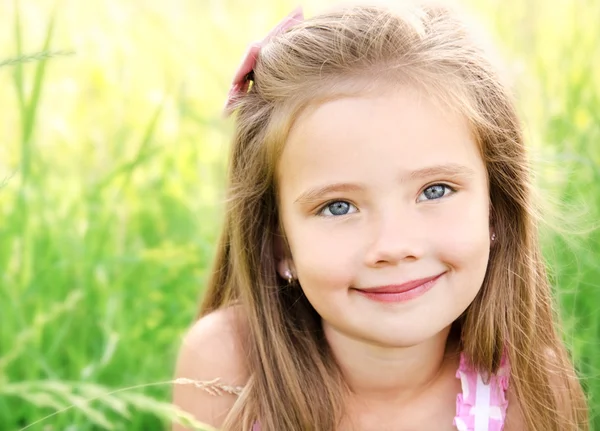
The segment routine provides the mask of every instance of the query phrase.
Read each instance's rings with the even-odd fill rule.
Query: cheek
[[[289,233],[289,241],[294,263],[299,280],[304,290],[320,290],[318,291],[345,289],[352,284],[355,273],[360,266],[360,246],[356,244],[357,236],[349,235],[336,235],[334,229],[326,229],[326,233],[318,229],[296,230]]]
[[[485,271],[488,262],[490,242],[489,237],[489,213],[487,208],[483,205],[463,205],[460,211],[454,212],[449,215],[442,232],[439,232],[439,237],[441,241],[440,251],[443,255],[443,259],[458,269],[463,268],[468,268],[478,272]]]

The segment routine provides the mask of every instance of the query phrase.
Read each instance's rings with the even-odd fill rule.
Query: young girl
[[[568,355],[555,328],[550,288],[540,249],[531,198],[529,169],[520,125],[508,92],[488,58],[454,13],[442,6],[424,5],[395,10],[378,6],[352,6],[305,20],[297,10],[259,43],[252,45],[236,76],[227,106],[228,112],[237,111],[228,186],[228,205],[213,276],[200,311],[201,317],[185,337],[176,374],[197,383],[174,387],[174,402],[202,421],[225,430],[297,431],[508,430],[558,431],[587,429],[586,402]]]

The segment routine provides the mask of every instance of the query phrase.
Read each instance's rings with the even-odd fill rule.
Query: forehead
[[[485,177],[485,167],[467,121],[464,116],[427,97],[423,93],[408,87],[401,87],[390,91],[342,98],[322,103],[303,112],[296,120],[289,134],[277,166],[278,182],[283,189],[295,188],[316,182],[324,182],[376,180],[392,180],[391,175],[398,176],[434,165],[449,164],[464,165]]]

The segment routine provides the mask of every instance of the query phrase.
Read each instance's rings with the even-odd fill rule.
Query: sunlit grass
[[[229,124],[220,114],[230,78],[247,43],[260,37],[296,4],[261,0],[251,3],[235,1],[64,1],[31,0],[0,3],[0,88],[2,144],[0,148],[0,275],[0,423],[3,430],[19,429],[71,405],[75,406],[29,428],[61,431],[71,424],[80,429],[161,429],[168,408],[152,400],[169,401],[170,383],[151,385],[170,381],[180,336],[195,314],[199,292],[204,284],[219,225]],[[600,56],[595,18],[600,16],[600,3],[589,1],[525,1],[469,1],[493,35],[507,61],[530,142],[538,164],[540,196],[559,217],[547,217],[543,244],[566,324],[566,335],[589,393],[595,417],[600,413],[600,316],[600,264],[600,233],[592,228],[600,216],[600,73]],[[318,10],[320,2],[304,2],[307,16]],[[109,392],[129,387],[138,387],[104,397]],[[600,420],[596,417],[593,428],[600,431]]]

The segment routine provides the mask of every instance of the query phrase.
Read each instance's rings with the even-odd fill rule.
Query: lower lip
[[[433,287],[437,281],[443,274],[442,274],[437,277],[423,284],[409,290],[403,292],[393,293],[376,293],[359,290],[355,290],[361,295],[375,301],[388,303],[405,302],[416,298],[422,295]]]

